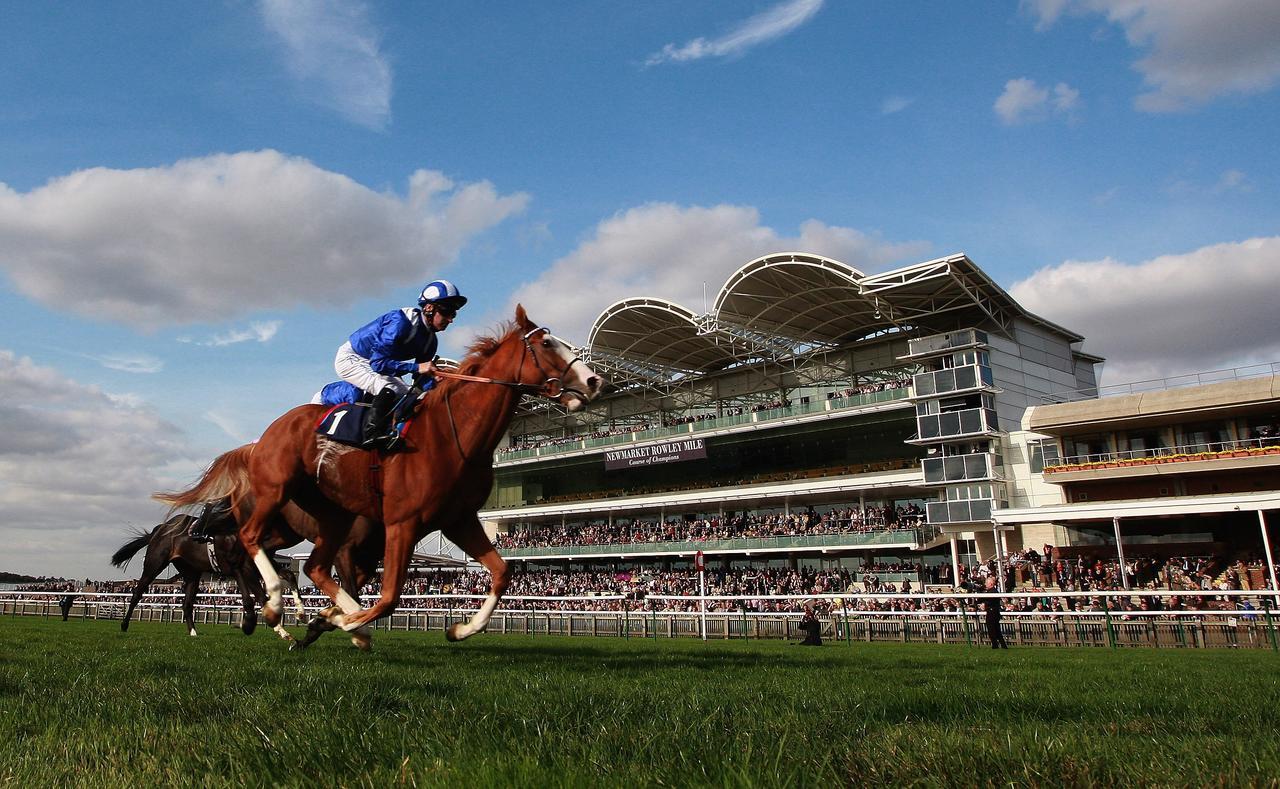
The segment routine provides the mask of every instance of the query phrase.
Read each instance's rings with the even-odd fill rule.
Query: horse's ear
[[[515,320],[518,325],[523,329],[530,329],[535,328],[533,324],[528,317],[526,312],[522,304],[518,303],[516,307]]]

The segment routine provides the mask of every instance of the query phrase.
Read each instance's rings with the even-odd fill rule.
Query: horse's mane
[[[497,351],[500,345],[521,328],[513,321],[506,321],[495,328],[493,334],[478,336],[469,347],[455,372],[468,375],[476,375],[480,369]],[[454,380],[442,380],[427,397],[432,397],[443,389],[458,386],[461,382]]]

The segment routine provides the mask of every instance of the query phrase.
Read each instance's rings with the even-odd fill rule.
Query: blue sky
[[[187,481],[217,453],[257,436],[269,421],[332,379],[332,353],[352,329],[390,307],[408,304],[425,281],[446,275],[473,299],[443,344],[449,354],[524,302],[534,317],[580,343],[597,313],[621,296],[662,295],[700,311],[703,281],[713,290],[753,256],[790,249],[827,254],[869,273],[962,250],[1033,310],[1087,335],[1111,382],[1280,360],[1274,293],[1278,263],[1276,127],[1280,127],[1280,6],[1272,2],[1177,3],[1154,0],[1041,0],[1023,3],[687,2],[338,4],[330,2],[66,4],[0,2],[0,391],[11,405],[0,423],[0,523],[14,547],[0,569],[98,576],[127,525],[150,526],[162,513],[145,495]]]

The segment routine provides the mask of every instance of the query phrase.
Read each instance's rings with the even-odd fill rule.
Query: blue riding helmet
[[[464,306],[467,302],[467,298],[463,296],[454,284],[447,280],[435,280],[426,285],[422,291],[418,303],[419,307],[423,307],[428,304],[441,304],[457,310]]]

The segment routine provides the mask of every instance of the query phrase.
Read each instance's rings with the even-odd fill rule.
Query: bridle
[[[563,386],[563,380],[575,363],[581,363],[580,356],[575,356],[554,376],[550,375],[539,360],[537,352],[534,350],[531,338],[540,332],[550,336],[548,327],[538,327],[525,333],[522,337],[524,347],[514,381],[509,381],[492,378],[445,371],[437,371],[437,377],[468,382],[498,385],[514,389],[519,395],[530,394],[538,394],[552,400],[558,399],[566,391],[579,395],[584,401],[588,398],[585,392]],[[452,411],[450,397],[450,390],[446,388],[444,394],[446,408],[455,444],[465,464],[471,460],[462,446]],[[542,384],[529,384],[521,381],[526,359],[532,359],[534,365],[544,378]]]
[[[574,364],[581,364],[580,356],[575,356],[554,376],[550,375],[539,360],[531,341],[532,336],[540,332],[551,334],[547,327],[538,327],[524,334],[522,338],[524,346],[515,381],[509,381],[487,377],[476,376],[446,371],[437,371],[436,376],[441,378],[503,386],[511,388],[522,394],[536,394],[552,399],[558,399],[566,391],[575,393],[586,400],[586,392],[563,386],[563,380]],[[526,359],[532,359],[534,365],[544,378],[542,384],[528,384],[520,381]]]

